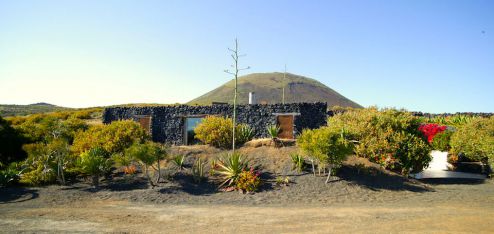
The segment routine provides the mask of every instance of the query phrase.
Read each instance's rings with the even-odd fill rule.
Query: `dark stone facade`
[[[227,117],[231,117],[233,110],[233,105],[195,106],[181,105],[175,106],[139,107],[118,107],[106,108],[103,114],[103,122],[106,124],[118,120],[128,119],[137,120],[139,116],[146,115],[151,117],[151,133],[153,141],[169,143],[177,145],[183,144],[185,135],[184,130],[186,117],[205,115],[217,115]],[[267,137],[266,126],[276,124],[276,114],[296,114],[294,120],[295,130],[297,134],[306,128],[313,129],[326,124],[327,116],[327,103],[291,103],[289,104],[282,104],[262,105],[258,104],[252,105],[241,105],[237,106],[237,122],[248,124],[254,131],[255,138]]]

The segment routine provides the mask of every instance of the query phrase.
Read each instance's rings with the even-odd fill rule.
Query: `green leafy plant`
[[[459,127],[470,122],[480,117],[471,116],[467,115],[457,114],[458,115],[446,116],[437,116],[428,120],[427,122],[434,123],[451,126],[458,127]]]
[[[122,121],[115,121],[107,125],[98,125],[92,126],[86,131],[80,131],[75,134],[74,141],[72,147],[72,151],[78,154],[92,148],[101,147],[110,154],[122,152],[133,144],[136,143],[142,143],[149,137],[143,128],[136,122],[129,120],[124,120]]]
[[[194,182],[199,183],[205,178],[205,172],[204,174],[206,163],[200,158],[198,158],[195,162],[192,168],[192,173],[194,181]]]
[[[244,192],[252,192],[257,191],[261,183],[260,176],[259,178],[260,173],[255,171],[252,167],[250,170],[244,170],[240,173],[236,182],[236,188],[241,191]]]
[[[326,183],[329,182],[332,169],[339,167],[346,158],[352,152],[353,146],[345,137],[344,131],[329,127],[323,127],[313,130],[304,129],[297,142],[302,152],[313,157],[318,160],[318,168],[324,169],[328,166],[329,171]]]
[[[280,130],[279,126],[275,125],[270,125],[268,126],[267,127],[267,131],[269,136],[273,139],[279,138],[278,137]]]
[[[236,137],[238,142],[242,143],[242,144],[249,141],[253,139],[254,135],[254,132],[252,128],[245,124],[239,124],[237,127],[238,130],[236,131],[237,137]]]
[[[295,170],[300,173],[301,172],[302,172],[305,166],[305,160],[303,156],[299,154],[295,153],[293,153],[289,156],[291,157],[292,165],[292,170]]]
[[[427,167],[432,158],[430,154],[431,149],[429,145],[423,138],[410,134],[406,134],[400,142],[397,150],[395,156],[398,160],[399,167],[403,175],[407,175],[411,172],[420,172],[423,168]]]
[[[451,152],[456,155],[463,153],[466,158],[473,161],[478,161],[490,163],[491,168],[494,168],[494,117],[489,118],[477,118],[459,127],[456,132],[454,132],[451,138]]]
[[[208,116],[194,129],[195,137],[205,144],[211,145],[215,147],[227,149],[231,149],[233,142],[233,126],[232,119],[228,118],[212,116]],[[253,135],[253,130],[245,124],[236,125],[236,130],[235,145],[241,145],[248,141],[252,139]]]
[[[22,173],[22,171],[18,163],[13,162],[3,169],[0,170],[0,187],[5,186],[5,187],[9,185],[14,184],[18,182]],[[0,162],[0,168],[2,168],[2,164]]]
[[[76,164],[80,167],[81,172],[91,177],[92,181],[92,185],[97,189],[99,185],[99,177],[110,171],[112,163],[111,160],[106,157],[107,153],[104,149],[100,148],[93,148],[81,154]]]
[[[38,185],[55,182],[57,178],[63,183],[65,182],[64,176],[64,172],[69,167],[74,167],[75,158],[71,157],[68,150],[68,145],[64,140],[56,139],[47,144],[39,142],[38,143],[28,144],[24,145],[23,149],[28,153],[28,158],[23,162],[24,172],[21,177],[20,182],[24,184],[34,185]]]
[[[354,152],[357,156],[367,158],[371,161],[379,164],[385,168],[390,169],[400,169],[394,166],[403,165],[396,156],[397,150],[407,144],[401,144],[408,139],[405,135],[410,134],[419,137],[423,137],[423,134],[418,130],[423,119],[413,116],[409,112],[392,109],[387,109],[379,110],[376,108],[367,108],[365,109],[359,109],[351,110],[338,114],[328,119],[328,126],[332,128],[343,129],[345,132],[345,138],[355,143]],[[426,157],[421,159],[427,160]]]
[[[157,143],[151,142],[147,142],[143,143],[136,143],[132,145],[132,146],[125,150],[125,154],[134,159],[141,165],[142,170],[145,174],[151,186],[156,186],[159,181],[161,176],[160,161],[166,157],[167,153],[165,147]],[[157,178],[154,183],[149,172],[151,167],[153,169],[157,172]],[[157,167],[154,167],[154,164],[157,164]]]
[[[116,166],[122,168],[122,171],[127,175],[132,175],[136,173],[137,172],[137,168],[133,165],[135,161],[133,157],[130,155],[122,153],[117,153],[112,155],[112,160],[115,162]]]
[[[438,134],[433,138],[431,145],[434,150],[447,151],[449,151],[451,147],[450,144],[451,136],[453,135],[453,131],[448,129]]]
[[[288,186],[290,183],[290,178],[286,176],[285,177],[281,176],[277,176],[275,180],[277,186]]]
[[[184,155],[178,155],[173,158],[174,165],[175,164],[179,171],[182,171],[184,169],[184,165],[185,157]]]
[[[248,164],[240,153],[237,152],[230,154],[223,158],[217,161],[215,167],[215,173],[220,175],[223,181],[219,187],[228,186],[235,186],[240,174],[244,169],[248,167]]]

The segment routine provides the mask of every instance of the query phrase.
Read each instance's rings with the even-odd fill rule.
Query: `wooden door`
[[[284,139],[294,139],[294,133],[293,135],[294,129],[294,116],[292,115],[279,115],[277,118],[278,125],[280,129],[280,133],[278,135],[279,138]]]
[[[139,116],[138,119],[138,121],[142,128],[149,134],[151,134],[151,116]]]

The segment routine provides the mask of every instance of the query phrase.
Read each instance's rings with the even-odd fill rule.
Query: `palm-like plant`
[[[278,133],[279,135],[280,130],[279,126],[275,125],[269,125],[267,128],[268,133],[272,139],[274,139],[278,138]]]
[[[99,184],[99,177],[110,170],[112,165],[110,160],[105,157],[106,153],[102,148],[94,148],[81,154],[79,159],[78,164],[82,172],[91,176],[92,178],[92,183],[95,188],[97,188]]]
[[[173,158],[173,161],[178,168],[179,171],[183,170],[184,166],[185,156],[183,155],[178,155]]]
[[[291,156],[292,164],[293,162],[292,170],[294,170],[296,169],[298,173],[302,172],[303,169],[305,165],[305,162],[304,157],[299,154],[295,154],[297,153],[289,155]]]
[[[215,172],[222,177],[223,181],[218,187],[222,187],[226,185],[230,186],[235,185],[241,172],[245,170],[248,166],[248,162],[245,161],[243,157],[240,153],[235,152],[222,159],[218,160],[215,167],[216,167]]]
[[[254,132],[252,128],[245,124],[242,124],[237,126],[238,128],[237,132],[238,132],[237,140],[236,144],[240,144],[239,145],[249,141],[254,137]]]

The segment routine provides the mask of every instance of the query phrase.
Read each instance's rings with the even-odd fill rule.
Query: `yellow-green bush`
[[[408,134],[398,133],[398,135],[402,135],[400,137],[398,148],[395,154],[397,160],[396,162],[401,170],[402,175],[407,175],[411,172],[420,172],[423,168],[427,167],[429,163],[432,159],[430,155],[431,148],[424,139],[418,136],[412,134]]]
[[[327,166],[325,165],[335,166],[339,166],[352,151],[353,145],[345,137],[345,133],[333,127],[320,127],[322,128],[311,130],[307,129],[303,130],[297,141],[297,144],[306,156],[316,159],[320,165]]]
[[[356,155],[367,158],[372,161],[380,164],[384,167],[392,169],[396,166],[404,172],[411,170],[412,168],[401,168],[402,166],[410,167],[410,164],[401,161],[414,161],[410,158],[405,159],[402,155],[407,155],[400,151],[401,160],[397,156],[398,150],[408,144],[414,144],[413,148],[420,152],[429,150],[428,145],[418,141],[417,139],[424,141],[423,136],[418,130],[422,120],[413,116],[408,112],[391,109],[378,110],[377,108],[368,108],[366,109],[360,109],[350,110],[336,115],[328,120],[328,125],[333,128],[342,129],[348,133],[350,140],[354,140],[359,143],[355,147],[354,151]],[[414,165],[425,165],[430,161],[430,156],[420,157],[418,158],[424,162],[422,163],[415,162]],[[417,138],[411,139],[407,135],[411,135]],[[418,170],[417,166],[412,167]]]
[[[451,137],[451,152],[456,155],[462,153],[469,159],[475,161],[480,161],[488,159],[490,164],[494,166],[494,117],[489,118],[476,118],[458,128]]]
[[[233,126],[232,119],[228,118],[212,116],[207,116],[195,129],[195,138],[199,139],[201,142],[220,148],[224,148],[228,149],[232,147],[233,133]],[[236,145],[240,145],[253,138],[250,128],[244,124],[238,124],[236,127]]]
[[[56,166],[56,162],[53,161],[50,154],[49,149],[46,144],[40,143],[30,144],[24,145],[24,149],[28,154],[28,158],[23,162],[25,168],[26,168],[20,179],[20,183],[31,185],[37,185],[49,183],[54,182],[56,178],[56,170],[54,169]]]
[[[115,121],[107,125],[98,125],[92,126],[86,131],[80,131],[76,133],[72,147],[72,151],[77,154],[82,153],[92,148],[101,147],[110,154],[122,152],[128,147],[132,145],[135,142],[141,142],[148,138],[148,137],[144,129],[136,122],[129,120],[124,120],[122,121]]]

